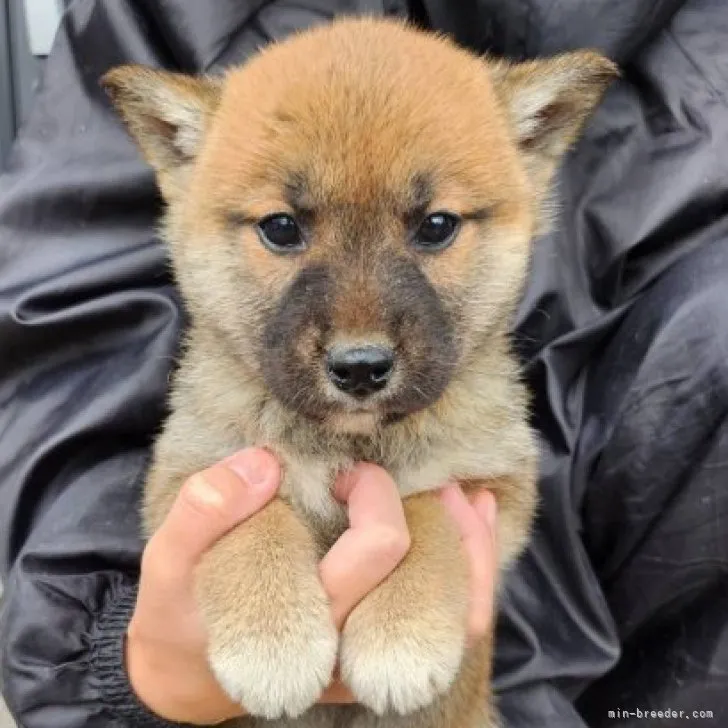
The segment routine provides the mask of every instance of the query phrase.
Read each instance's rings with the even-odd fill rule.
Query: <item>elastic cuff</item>
[[[125,665],[125,638],[127,628],[135,608],[137,593],[137,585],[120,587],[111,594],[96,622],[95,627],[91,635],[91,655],[90,660],[91,680],[95,682],[101,697],[109,712],[135,728],[195,728],[195,727],[167,721],[152,713],[137,697],[129,681]]]

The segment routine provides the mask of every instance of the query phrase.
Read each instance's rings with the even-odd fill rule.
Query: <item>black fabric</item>
[[[125,633],[136,604],[137,591],[136,586],[109,590],[107,601],[95,616],[94,625],[89,636],[89,643],[93,645],[88,666],[89,679],[99,693],[103,695],[110,710],[118,715],[123,722],[136,728],[167,728],[171,725],[175,725],[179,728],[191,728],[191,724],[171,724],[150,712],[147,707],[140,702],[134,693],[124,672],[120,667],[124,661]]]
[[[542,507],[532,546],[507,581],[498,627],[496,686],[507,727],[684,726],[686,719],[651,718],[650,710],[685,711],[696,725],[728,726],[728,154],[728,16],[724,0],[417,0],[410,10],[419,23],[446,31],[471,48],[521,59],[583,46],[598,47],[620,62],[624,77],[612,88],[560,174],[563,207],[556,228],[536,245],[529,284],[513,330],[534,400],[534,422],[542,437]],[[162,725],[136,702],[124,676],[121,646],[134,595],[141,547],[137,506],[151,439],[164,415],[164,396],[184,317],[153,227],[160,206],[153,179],[98,88],[98,75],[119,62],[133,61],[188,71],[216,70],[243,60],[264,43],[339,13],[403,14],[406,3],[380,0],[214,0],[78,1],[66,15],[32,114],[23,129],[0,187],[0,561],[5,590],[1,621],[3,692],[21,728],[84,728]],[[692,711],[712,711],[713,719],[692,717]]]

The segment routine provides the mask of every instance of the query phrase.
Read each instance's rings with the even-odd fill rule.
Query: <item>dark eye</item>
[[[417,246],[426,250],[438,250],[446,247],[454,240],[460,224],[460,219],[455,215],[445,212],[437,212],[430,215],[422,222],[415,235],[414,241]]]
[[[264,244],[275,252],[294,252],[304,248],[304,241],[300,228],[292,216],[284,213],[276,213],[261,220],[257,226],[261,238]]]

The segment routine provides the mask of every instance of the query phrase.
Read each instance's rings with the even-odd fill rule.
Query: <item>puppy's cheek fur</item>
[[[323,355],[320,343],[326,336],[330,328],[330,314],[329,305],[333,284],[328,270],[321,266],[311,266],[302,269],[282,296],[276,308],[269,316],[262,333],[261,346],[261,362],[263,374],[272,393],[287,407],[319,420],[326,414],[327,408],[322,395]]]
[[[424,261],[425,273],[436,286],[444,306],[452,322],[459,353],[457,370],[473,366],[469,355],[488,343],[493,336],[499,336],[508,331],[524,285],[530,260],[532,245],[529,233],[532,224],[529,211],[517,206],[507,214],[501,213],[495,219],[489,219],[468,231],[463,240],[457,239],[451,249]]]
[[[438,291],[433,287],[418,263],[411,259],[400,257],[388,260],[381,277],[383,306],[388,318],[390,331],[400,353],[402,373],[400,386],[392,397],[389,407],[394,414],[406,414],[420,410],[434,403],[442,394],[451,378],[457,362],[459,353],[458,348],[457,324]]]
[[[216,224],[207,227],[194,217],[198,215],[203,218],[208,215],[200,206],[191,204],[187,207],[170,207],[163,223],[163,232],[172,252],[171,260],[176,279],[188,310],[194,321],[214,330],[222,331],[230,341],[235,342],[239,351],[244,352],[248,349],[244,344],[251,341],[251,335],[260,325],[260,310],[265,300],[246,277],[236,239]]]

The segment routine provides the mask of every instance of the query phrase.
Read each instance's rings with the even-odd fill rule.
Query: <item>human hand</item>
[[[335,623],[340,631],[349,614],[361,600],[390,574],[403,558],[403,548],[410,543],[400,497],[394,482],[385,470],[370,464],[361,464],[352,471],[339,477],[336,487],[336,497],[348,505],[350,527],[322,561],[320,571],[322,582],[331,600]],[[470,569],[470,607],[468,615],[468,642],[474,644],[488,633],[493,619],[497,558],[496,530],[497,506],[493,494],[487,491],[477,491],[468,499],[457,484],[449,484],[440,492],[441,500],[456,524]],[[337,677],[321,699],[325,703],[354,703],[355,699],[350,690]]]
[[[275,496],[280,480],[280,468],[275,458],[265,450],[245,450],[189,478],[185,483],[164,522],[150,539],[143,553],[137,603],[127,631],[126,648],[126,666],[130,683],[138,697],[152,712],[169,721],[206,725],[215,724],[244,714],[243,709],[224,692],[210,669],[207,656],[207,634],[194,596],[194,575],[196,567],[206,552],[226,533],[258,512]]]
[[[208,666],[206,633],[193,596],[193,575],[195,566],[208,548],[226,532],[258,511],[272,499],[279,485],[280,469],[273,456],[263,450],[247,450],[188,479],[162,527],[152,536],[144,552],[137,607],[128,629],[126,651],[129,681],[140,699],[155,713],[169,720],[207,725],[244,715],[244,709],[225,694]],[[331,601],[332,616],[339,629],[354,606],[393,571],[408,551],[409,538],[396,485],[383,469],[363,464],[337,481],[336,496],[348,505],[350,526],[320,564],[321,581]],[[495,551],[490,520],[495,511],[493,497],[487,493],[478,495],[472,508],[458,487],[452,486],[443,490],[442,499],[458,526],[469,559],[472,576],[470,634],[474,640],[489,628],[492,611]],[[336,679],[319,701],[323,703],[353,703],[352,694]]]
[[[246,450],[190,478],[184,485],[172,509],[144,551],[137,604],[127,632],[126,657],[129,680],[139,699],[156,714],[171,721],[208,725],[244,715],[244,709],[222,690],[208,664],[206,631],[194,597],[193,579],[196,565],[210,547],[230,529],[254,515],[273,498],[279,486],[280,470],[275,458],[265,450]],[[407,552],[408,537],[399,497],[390,478],[357,482],[344,497],[349,503],[351,526],[320,564],[322,582],[329,596],[335,622],[339,628],[354,605],[392,571]],[[320,699],[321,703],[344,703],[353,700],[347,690],[336,680]]]

